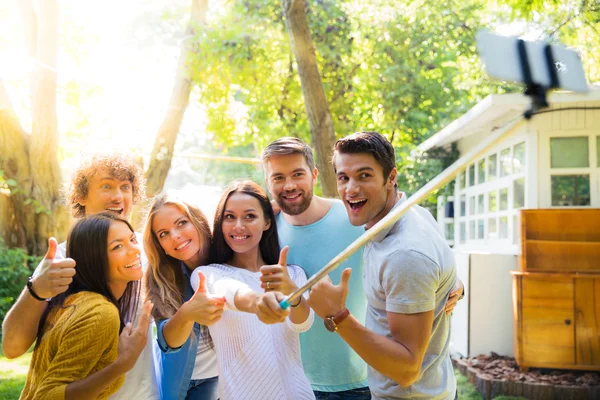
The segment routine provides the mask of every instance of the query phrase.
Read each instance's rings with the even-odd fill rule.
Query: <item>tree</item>
[[[0,80],[0,168],[3,172],[4,191],[0,195],[0,227],[9,246],[26,247],[30,254],[40,254],[45,250],[47,238],[51,236],[64,237],[68,217],[60,199],[61,176],[57,157],[58,135],[56,109],[56,67],[58,24],[58,8],[56,0],[38,0],[37,13],[31,0],[19,1],[29,52],[35,63],[31,78],[32,130],[30,134],[26,133],[14,111],[3,83]]]
[[[310,125],[312,146],[316,152],[316,162],[320,172],[323,195],[333,197],[337,196],[335,173],[329,165],[333,151],[333,147],[335,140],[335,133],[329,105],[324,91],[314,46],[306,15],[307,4],[305,0],[282,0],[282,6],[288,33],[298,67],[298,73],[300,77],[302,92]]]
[[[146,196],[151,198],[162,190],[171,165],[176,139],[188,104],[192,85],[189,68],[189,55],[192,50],[191,43],[199,25],[205,25],[208,6],[208,0],[192,0],[191,16],[186,31],[186,37],[182,43],[175,80],[166,114],[157,134],[151,155],[150,162],[145,174],[147,181]]]

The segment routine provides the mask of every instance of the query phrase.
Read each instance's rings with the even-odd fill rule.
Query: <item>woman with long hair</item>
[[[124,374],[132,368],[146,342],[142,341],[132,350],[130,342],[119,341],[119,333],[123,331],[122,339],[130,334],[139,296],[139,286],[142,275],[140,252],[134,232],[130,224],[110,213],[100,213],[78,220],[70,232],[67,243],[67,256],[76,261],[77,271],[67,290],[51,299],[40,321],[36,343],[21,399],[64,398],[68,399],[89,398],[105,399],[119,389],[124,379]],[[146,304],[142,316],[147,324],[138,333],[143,335],[147,332],[151,304]]]
[[[204,215],[199,209],[168,194],[162,194],[155,198],[149,208],[144,231],[144,247],[149,263],[145,279],[147,296],[154,304],[153,314],[157,327],[157,347],[155,351],[156,373],[161,400],[217,400],[217,360],[211,339],[206,327],[218,321],[223,311],[224,299],[212,296],[202,289],[194,291],[190,284],[190,276],[195,268],[206,263],[208,259],[211,237],[210,227]]]
[[[274,215],[270,202],[264,190],[253,181],[242,181],[231,184],[223,194],[216,210],[210,260],[212,264],[196,269],[204,274],[205,278],[192,273],[192,287],[206,287],[209,293],[226,297],[225,309],[220,321],[209,327],[218,359],[219,377],[219,396],[221,400],[240,399],[256,400],[281,399],[314,399],[314,395],[303,370],[300,356],[299,333],[309,329],[314,319],[313,314],[303,297],[289,311],[280,309],[279,302],[284,296],[307,281],[305,274],[301,267],[286,264],[287,247],[280,252]],[[285,277],[277,289],[282,291],[263,291],[263,287],[270,290],[270,283],[261,282],[262,270],[281,274]]]

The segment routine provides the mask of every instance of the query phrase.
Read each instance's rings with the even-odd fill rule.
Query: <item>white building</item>
[[[456,143],[461,156],[495,129],[510,127],[504,140],[487,154],[469,165],[456,179],[453,219],[445,218],[443,213],[438,216],[442,225],[452,223],[453,240],[459,275],[466,287],[466,299],[460,302],[453,316],[452,337],[452,351],[466,357],[493,351],[505,355],[513,355],[513,321],[510,270],[519,269],[520,239],[519,209],[526,208],[582,207],[600,208],[600,88],[594,88],[588,94],[556,93],[549,96],[550,107],[528,121],[518,117],[529,107],[530,99],[520,94],[491,95],[421,145],[419,149],[423,151]]]

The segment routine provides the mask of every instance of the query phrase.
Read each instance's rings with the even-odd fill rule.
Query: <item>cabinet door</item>
[[[525,363],[533,366],[537,363],[552,364],[573,364],[575,360],[574,316],[574,289],[573,278],[555,279],[527,276],[523,276],[522,283],[522,323],[523,359]]]
[[[600,366],[600,278],[575,278],[576,332],[576,350],[577,364],[581,365]]]

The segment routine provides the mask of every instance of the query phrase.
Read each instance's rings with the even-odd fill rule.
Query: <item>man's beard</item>
[[[283,198],[283,193],[278,196],[277,202],[282,211],[286,214],[294,216],[301,214],[307,210],[312,200],[313,194],[312,190],[309,192],[301,192],[302,196],[302,201],[298,203],[294,204],[290,204],[286,202]]]

